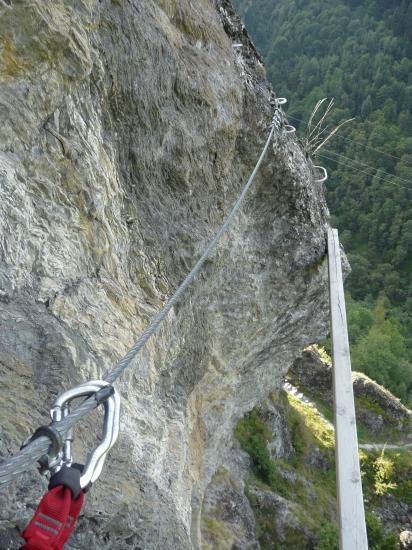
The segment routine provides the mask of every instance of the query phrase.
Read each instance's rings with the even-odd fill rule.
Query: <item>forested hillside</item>
[[[328,167],[327,197],[334,223],[338,228],[353,269],[346,286],[350,294],[348,302],[353,368],[365,372],[389,388],[406,403],[412,404],[412,109],[412,3],[408,0],[235,0],[245,23],[265,59],[269,77],[277,94],[289,98],[287,111],[291,123],[297,126],[301,137],[305,136],[306,124],[316,102],[324,97],[334,97],[336,106],[329,119],[330,129],[343,120],[356,117],[319,151],[316,163]]]

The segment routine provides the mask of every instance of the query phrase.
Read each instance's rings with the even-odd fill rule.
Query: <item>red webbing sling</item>
[[[26,542],[21,548],[21,550],[63,550],[64,545],[70,536],[82,507],[85,493],[81,492],[74,500],[70,488],[60,485],[48,491],[43,497],[31,521],[22,534]]]

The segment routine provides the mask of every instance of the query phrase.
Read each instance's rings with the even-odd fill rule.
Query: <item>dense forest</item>
[[[333,223],[338,228],[353,270],[346,282],[353,368],[364,372],[390,389],[407,404],[412,405],[412,93],[412,2],[408,0],[235,0],[245,23],[265,59],[269,78],[277,94],[288,98],[287,116],[304,140],[307,133],[307,123],[317,101],[325,97],[335,98],[335,108],[327,119],[330,130],[343,121],[355,117],[321,148],[314,160],[328,169],[327,196]]]

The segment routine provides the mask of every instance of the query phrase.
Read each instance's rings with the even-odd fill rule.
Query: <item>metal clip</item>
[[[287,103],[287,99],[282,97],[283,98],[275,98],[276,106],[277,108]]]
[[[81,397],[89,397],[96,393],[98,403],[103,402],[105,411],[104,416],[103,433],[101,441],[97,447],[89,454],[80,479],[80,484],[82,489],[97,480],[102,470],[105,460],[107,454],[116,441],[119,433],[120,415],[120,398],[118,392],[107,382],[100,380],[93,380],[70,389],[59,396],[54,403],[50,411],[51,416],[54,422],[60,420],[69,414],[70,410],[70,404],[72,400]],[[73,439],[73,434],[71,429],[66,437],[58,466],[53,469],[55,473],[64,465],[71,466],[72,462],[72,457],[71,446]],[[103,401],[101,389],[105,390],[110,387],[114,391],[103,391]]]
[[[52,424],[48,426],[40,426],[33,435],[28,437],[23,443],[20,449],[22,449],[30,443],[40,437],[48,437],[51,443],[47,453],[38,459],[39,465],[39,472],[43,475],[49,471],[51,471],[58,467],[61,462],[63,443],[62,437],[56,428]]]
[[[296,128],[294,126],[287,124],[285,124],[282,129],[283,129],[284,133],[289,134],[294,133],[296,132]]]
[[[314,168],[316,168],[324,172],[322,173],[324,174],[322,178],[315,180],[317,183],[321,183],[325,182],[328,178],[328,174],[327,171],[324,167],[320,166],[318,166],[314,165]]]

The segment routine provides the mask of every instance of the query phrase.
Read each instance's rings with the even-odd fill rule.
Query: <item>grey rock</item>
[[[272,118],[271,93],[260,57],[228,1],[154,1],[41,0],[33,2],[0,2],[0,236],[0,348],[2,432],[0,455],[9,457],[38,425],[47,422],[47,408],[58,393],[86,379],[100,378],[120,358],[187,273],[232,206],[261,151]],[[278,132],[242,211],[186,296],[117,385],[122,397],[121,437],[106,463],[105,471],[90,493],[69,548],[111,548],[178,549],[199,548],[202,503],[205,491],[231,448],[235,423],[242,415],[282,385],[288,367],[304,347],[327,334],[327,274],[325,257],[327,213],[322,186],[313,181],[312,166],[295,139]],[[33,470],[0,492],[0,510],[7,510],[0,523],[0,539],[18,548],[17,531],[25,526],[47,484]],[[90,445],[90,434],[96,432],[96,417],[91,417],[76,430],[76,457]]]
[[[379,433],[383,426],[388,423],[393,425],[394,429],[401,434],[406,441],[412,442],[412,412],[401,403],[391,392],[379,385],[362,373],[354,373],[353,378],[353,384],[355,395],[363,400],[358,399],[359,404],[358,409],[359,418],[374,432]],[[367,407],[362,403],[372,403],[371,408]]]
[[[301,516],[300,512],[299,505],[284,498],[279,495],[267,490],[263,490],[256,487],[249,487],[249,498],[252,504],[255,515],[265,518],[266,530],[261,536],[261,544],[265,547],[276,548],[276,544],[282,548],[293,550],[293,548],[312,549],[314,544],[314,537],[306,525],[302,524],[299,518]]]
[[[381,520],[386,530],[391,530],[396,532],[412,530],[412,506],[405,502],[400,501],[391,496],[386,496],[374,510]]]
[[[399,433],[399,437],[407,443],[412,440],[412,412],[406,407],[389,391],[378,384],[362,373],[353,372],[352,376],[357,418],[374,434],[379,435],[384,427]],[[312,347],[305,350],[293,363],[287,375],[288,382],[303,390],[308,397],[315,399],[321,399],[332,406],[333,402],[332,383],[332,368],[327,362],[323,361],[316,349]]]
[[[305,394],[310,396],[317,395],[321,396],[328,403],[333,404],[332,385],[332,366],[322,359],[314,346],[303,351],[300,357],[296,358],[287,374],[287,381],[295,386],[304,390]]]
[[[400,541],[401,549],[404,550],[410,550],[412,547],[412,531],[410,530],[405,530],[401,532],[400,537]]]
[[[258,409],[260,417],[264,420],[266,424],[271,431],[272,437],[268,444],[268,448],[272,459],[288,458],[294,453],[291,441],[290,431],[286,420],[284,407],[279,398],[279,394],[277,395],[273,392],[272,397],[259,404]]]
[[[227,469],[222,467],[216,473],[207,487],[203,501],[202,512],[202,542],[204,548],[215,548],[221,550],[225,548],[237,550],[244,549],[256,550],[260,548],[257,540],[254,515],[248,500],[245,496],[242,480],[233,476]]]

